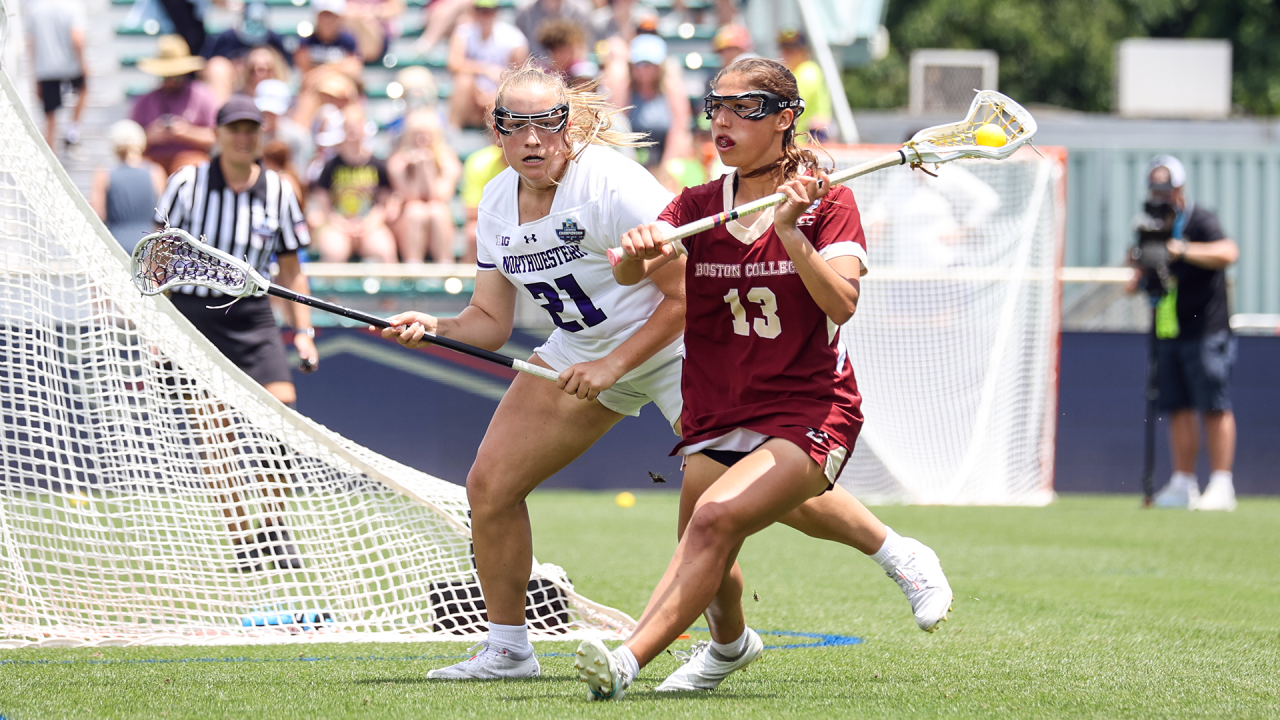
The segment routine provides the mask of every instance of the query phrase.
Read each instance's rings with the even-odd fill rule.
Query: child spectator
[[[317,181],[308,221],[318,239],[321,262],[346,262],[357,256],[363,261],[393,263],[397,260],[394,237],[386,223],[386,204],[391,188],[385,163],[372,155],[367,145],[368,133],[363,114],[359,108],[352,107],[345,112],[344,139],[338,146],[336,155],[325,164]]]
[[[110,126],[109,137],[118,164],[109,170],[101,167],[96,171],[90,193],[90,204],[116,239],[130,254],[140,239],[155,229],[154,214],[158,198],[166,186],[167,178],[162,168],[142,157],[147,142],[145,132],[139,124],[130,120],[121,120]]]
[[[64,93],[68,86],[76,91],[78,95],[71,122],[65,134],[65,143],[75,145],[80,139],[79,122],[86,104],[87,95],[85,81],[83,11],[66,0],[49,0],[24,4],[25,24],[36,83],[36,90],[45,112],[45,140],[53,148],[56,134],[56,111],[62,107]]]
[[[432,111],[425,109],[414,112],[408,117],[396,151],[388,158],[387,169],[394,194],[389,213],[399,246],[402,261],[408,263],[423,263],[429,248],[433,262],[444,264],[455,263],[455,229],[452,212],[449,204],[456,190],[463,166],[446,141]]]
[[[363,59],[359,52],[357,42],[350,33],[342,29],[344,15],[346,11],[346,0],[312,0],[311,5],[316,11],[314,26],[311,34],[300,39],[298,48],[294,55],[295,64],[304,75],[304,83],[313,82],[313,69],[339,69],[353,79],[359,79],[363,68]]]

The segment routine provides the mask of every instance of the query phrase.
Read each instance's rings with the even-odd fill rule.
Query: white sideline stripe
[[[383,278],[475,278],[477,270],[475,265],[463,264],[446,265],[442,264],[430,264],[408,265],[396,263],[336,263],[306,262],[301,265],[307,277],[350,278],[378,277]]]
[[[507,390],[507,385],[497,381],[492,381],[430,361],[423,357],[416,357],[381,344],[350,337],[341,337],[330,340],[326,340],[316,343],[322,360],[327,356],[350,354],[395,369],[438,382],[496,401],[501,399]],[[290,351],[291,364],[297,364],[297,351]]]

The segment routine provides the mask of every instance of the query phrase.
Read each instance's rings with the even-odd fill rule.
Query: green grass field
[[[709,694],[660,696],[651,690],[678,662],[665,655],[646,669],[621,703],[590,704],[572,669],[573,643],[540,643],[543,678],[524,682],[451,684],[425,681],[425,671],[464,656],[467,644],[384,644],[211,648],[100,648],[0,651],[0,715],[7,720],[59,718],[328,718],[727,717],[1280,717],[1280,499],[1245,499],[1236,513],[1198,514],[1176,511],[1140,511],[1135,497],[1067,497],[1047,508],[884,507],[875,511],[899,532],[919,538],[938,550],[956,594],[951,620],[932,636],[917,631],[902,593],[873,563],[847,548],[811,540],[787,528],[774,528],[748,541],[741,558],[747,582],[749,622],[759,630],[858,637],[860,644],[768,650],[762,661]],[[617,508],[611,494],[541,492],[531,500],[538,558],[564,566],[582,594],[638,616],[674,547],[675,493],[641,493],[634,509]],[[809,635],[765,635],[766,645],[818,644]]]

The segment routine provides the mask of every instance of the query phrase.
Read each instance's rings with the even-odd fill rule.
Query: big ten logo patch
[[[563,222],[560,228],[556,230],[556,234],[560,238],[562,242],[569,244],[580,244],[585,236],[585,232],[573,218],[567,218]]]
[[[511,237],[503,235],[496,235],[495,237],[498,245],[503,247],[507,247],[510,245]]]

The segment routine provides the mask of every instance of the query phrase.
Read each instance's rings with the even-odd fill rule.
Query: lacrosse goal
[[[862,393],[865,423],[840,482],[863,501],[941,504],[1045,504],[1052,499],[1060,310],[1058,272],[1061,263],[1065,212],[1064,154],[1057,150],[1024,148],[1005,160],[959,160],[929,169],[936,177],[902,165],[851,180],[866,232],[869,262],[857,313],[842,334]],[[832,148],[837,169],[864,162],[896,148]]]
[[[487,630],[474,572],[465,491],[364,449],[284,407],[225,359],[162,297],[143,297],[131,283],[128,256],[102,226],[46,147],[6,74],[0,77],[0,268],[0,646],[467,639]],[[621,636],[635,624],[627,615],[580,597],[558,567],[534,563],[526,609],[534,637]]]

